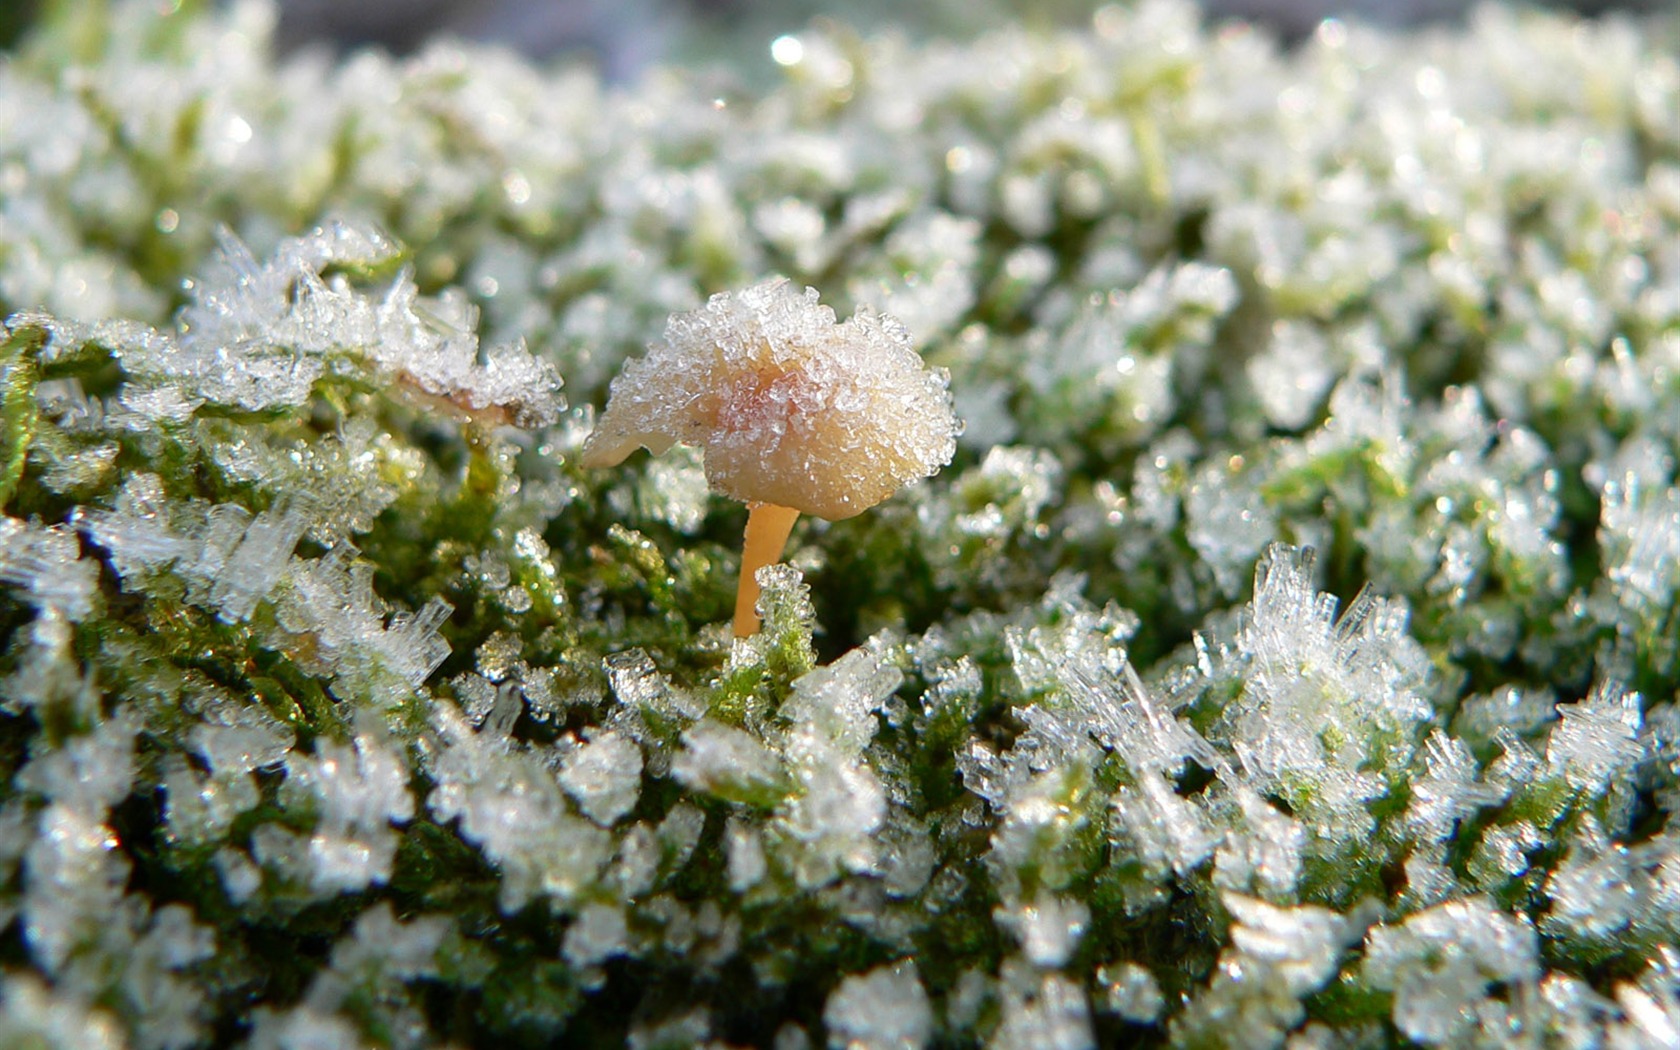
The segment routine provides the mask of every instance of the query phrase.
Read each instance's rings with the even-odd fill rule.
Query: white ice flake
[[[180,1050],[201,1043],[206,1034],[202,1018],[207,1005],[204,991],[182,973],[214,956],[216,939],[212,929],[196,922],[189,908],[175,903],[154,911],[149,926],[127,953],[120,986],[135,1015],[135,1045],[163,1050]]]
[[[172,756],[164,764],[161,782],[165,798],[165,816],[170,837],[181,843],[211,843],[226,835],[239,815],[256,807],[262,799],[257,786],[249,776],[238,773],[217,776],[200,772],[179,756]]]
[[[1327,338],[1318,327],[1299,321],[1279,321],[1273,325],[1266,349],[1248,362],[1246,370],[1269,421],[1275,427],[1286,430],[1299,429],[1309,423],[1338,374]]]
[[[1632,770],[1644,756],[1644,748],[1639,736],[1641,720],[1639,695],[1614,681],[1600,682],[1582,702],[1558,705],[1561,721],[1553,728],[1546,749],[1547,762],[1553,771],[1563,776],[1574,789],[1595,797],[1614,791],[1628,782]]]
[[[307,838],[307,878],[315,892],[326,894],[355,891],[390,880],[398,840],[392,825],[405,823],[415,815],[415,801],[408,788],[409,769],[394,744],[366,728],[345,745],[320,739],[312,756],[294,752],[286,757],[286,791],[297,799],[310,801],[319,812],[318,822]]]
[[[172,520],[161,480],[155,474],[139,473],[128,477],[119,491],[113,510],[79,513],[77,522],[88,539],[105,550],[113,568],[126,587],[133,586],[141,573],[166,566],[193,555],[197,550],[192,536],[177,530]]]
[[[597,880],[612,854],[612,840],[606,831],[571,811],[555,775],[537,756],[476,734],[452,705],[435,704],[430,715],[434,737],[427,747],[426,767],[435,785],[427,801],[428,810],[439,823],[458,821],[461,835],[480,848],[501,873],[500,904],[512,912],[542,894],[566,904]]]
[[[1261,551],[1277,537],[1277,522],[1260,491],[1254,475],[1217,461],[1204,464],[1192,476],[1184,496],[1187,541],[1211,570],[1221,591],[1228,596],[1237,595]]]
[[[281,647],[297,650],[299,662],[308,669],[334,677],[334,691],[346,697],[368,696],[388,700],[398,700],[425,681],[447,657],[451,649],[438,631],[453,610],[448,602],[434,596],[416,612],[388,613],[372,587],[373,566],[357,559],[357,549],[343,542],[318,559],[291,559],[280,591],[275,595],[276,619],[286,631],[305,640],[302,644],[281,642]]]
[[[856,755],[872,740],[878,728],[877,712],[902,682],[902,674],[881,654],[863,646],[848,652],[832,663],[816,668],[794,681],[791,694],[779,713],[797,724],[810,725],[844,753]]]
[[[706,821],[705,813],[696,806],[687,802],[680,802],[672,807],[654,831],[654,838],[660,848],[662,866],[666,872],[675,872],[685,866],[699,844]]]
[[[1345,916],[1317,906],[1279,907],[1245,895],[1227,892],[1221,898],[1233,919],[1230,948],[1223,952],[1207,986],[1195,993],[1186,1010],[1172,1020],[1170,1030],[1178,1041],[1216,1040],[1228,1046],[1248,1048],[1275,1047],[1306,1018],[1305,997],[1326,985],[1338,973],[1343,955],[1360,937],[1371,916],[1361,912]]]
[[[1680,583],[1680,489],[1633,473],[1639,466],[1631,465],[1627,473],[1604,483],[1598,540],[1604,551],[1603,597],[1614,606],[1605,613],[1626,622],[1630,630],[1650,630]]]
[[[761,835],[757,830],[739,819],[732,817],[726,826],[724,843],[726,851],[727,869],[730,888],[737,893],[743,893],[762,881],[767,873],[768,866]]]
[[[1608,1027],[1606,1045],[1613,1050],[1642,1050],[1646,1048],[1668,1048],[1680,1046],[1680,952],[1672,946],[1663,946],[1654,954],[1643,973],[1634,981],[1618,983],[1615,988],[1615,997],[1623,1016]]]
[[[1495,805],[1505,799],[1507,791],[1503,785],[1484,784],[1479,780],[1477,765],[1467,746],[1459,739],[1436,730],[1426,739],[1424,749],[1425,772],[1413,781],[1412,798],[1407,810],[1406,821],[1411,831],[1424,841],[1445,841],[1450,838],[1458,821],[1474,813],[1479,807]]]
[[[436,975],[438,950],[450,926],[444,916],[421,916],[406,922],[397,921],[389,903],[382,901],[361,914],[350,931],[334,945],[328,966],[317,971],[300,1002],[288,1009],[260,1008],[254,1014],[250,1045],[265,1050],[314,1050],[324,1048],[349,1050],[376,1041],[406,1048],[421,1045],[424,1025],[418,1005],[403,992],[405,983]],[[366,1011],[358,1008],[364,1000],[378,1002],[382,1008],[375,1025],[382,1025],[383,1037],[376,1040],[361,1027],[370,1021]]]
[[[559,782],[586,815],[603,826],[610,826],[634,808],[640,793],[643,764],[642,753],[635,743],[620,733],[609,730],[590,734],[587,741],[568,753],[561,763]]]
[[[830,995],[824,1007],[823,1022],[829,1033],[828,1043],[832,1050],[918,1050],[931,1040],[934,1029],[934,1014],[913,962],[905,960],[873,969],[866,974],[847,976]]]
[[[1635,858],[1626,846],[1610,842],[1592,816],[1586,815],[1574,835],[1569,852],[1547,881],[1545,889],[1553,905],[1542,921],[1543,931],[1590,940],[1604,940],[1627,926],[1640,911],[1647,922],[1659,918],[1650,906],[1656,902],[1643,901],[1644,879],[1635,880]]]
[[[1090,1050],[1096,1043],[1085,992],[1070,979],[1058,973],[1043,973],[1011,961],[1005,963],[1001,984],[1002,1017],[990,1044],[1000,1050]]]
[[[0,586],[19,589],[38,610],[74,621],[84,620],[92,613],[97,592],[97,564],[81,558],[79,546],[72,531],[62,526],[43,526],[0,515]]]
[[[809,723],[796,727],[786,745],[786,760],[797,791],[778,809],[776,823],[793,853],[790,858],[797,881],[808,888],[823,885],[844,873],[873,871],[879,859],[879,845],[873,835],[886,817],[886,801],[880,780],[867,764]]]
[[[335,221],[304,236],[282,241],[268,259],[259,262],[229,230],[218,233],[220,251],[205,277],[190,284],[190,300],[179,316],[179,330],[174,336],[131,325],[58,326],[58,342],[94,341],[112,347],[131,379],[122,392],[122,403],[149,420],[185,420],[204,402],[256,412],[305,404],[316,384],[343,361],[358,361],[381,379],[451,403],[470,412],[503,411],[523,426],[553,423],[562,407],[557,372],[516,343],[480,354],[476,332],[478,312],[457,289],[432,300],[419,296],[410,273],[401,271],[379,298],[361,291],[346,274],[393,266],[400,252],[394,243],[372,229]]]
[[[1001,927],[1013,933],[1025,958],[1035,966],[1052,969],[1064,966],[1073,954],[1090,921],[1090,909],[1080,900],[1042,892],[1036,898],[1015,908],[1000,907],[994,910],[994,918]]]
[[[225,560],[219,560],[210,585],[209,602],[226,622],[240,622],[249,618],[258,601],[267,596],[284,572],[294,549],[308,527],[309,511],[298,501],[284,498],[249,521],[236,545],[226,550]]]
[[[1231,930],[1231,944],[1236,951],[1268,965],[1295,995],[1323,986],[1337,972],[1340,956],[1357,939],[1362,927],[1356,918],[1351,920],[1326,909],[1305,905],[1285,909],[1240,894],[1226,893],[1222,899],[1236,921]]]
[[[213,862],[224,889],[230,900],[237,904],[242,904],[252,899],[262,886],[262,871],[246,852],[231,848],[224,848],[216,853]]]
[[[1148,969],[1136,962],[1123,962],[1098,968],[1096,976],[1102,990],[1101,1007],[1132,1023],[1147,1024],[1155,1022],[1166,1004],[1158,982]]]
[[[1484,898],[1475,897],[1452,901],[1416,914],[1399,924],[1374,926],[1366,938],[1362,975],[1373,987],[1394,993],[1393,1021],[1403,1035],[1425,1045],[1445,1045],[1461,1037],[1475,1021],[1477,1005],[1486,999],[1491,984],[1535,980],[1540,972],[1538,936],[1525,919],[1509,917]]]
[[[1277,809],[1246,784],[1238,783],[1229,789],[1229,802],[1222,808],[1232,822],[1215,854],[1214,884],[1222,889],[1257,894],[1270,900],[1288,900],[1294,892],[1300,879],[1307,834],[1298,821]]]
[[[67,993],[57,991],[35,975],[9,972],[0,977],[0,1045],[19,1047],[39,1047],[43,1050],[122,1050],[129,1045],[114,1017],[104,1010]]]
[[[1317,592],[1311,580],[1312,554],[1274,545],[1256,570],[1255,594],[1239,632],[1244,684],[1242,693],[1226,710],[1217,736],[1228,740],[1256,789],[1280,793],[1319,834],[1338,839],[1357,837],[1372,825],[1364,804],[1384,789],[1374,770],[1404,768],[1413,753],[1412,735],[1432,710],[1422,691],[1427,671],[1425,653],[1406,631],[1406,607],[1363,591],[1339,618],[1334,597]]]
[[[776,806],[775,823],[797,881],[809,887],[820,886],[847,872],[876,871],[881,858],[881,843],[874,837],[886,819],[887,802],[881,780],[863,754],[879,727],[878,713],[903,679],[883,654],[865,646],[797,679],[780,715],[793,723],[779,741],[782,768],[778,771],[770,753],[747,746],[747,742],[706,731],[699,742],[717,737],[708,749],[715,758],[725,754],[718,748],[727,740],[739,745],[742,766],[733,777],[753,796],[773,797],[768,788],[786,778],[794,787]],[[696,775],[700,772],[692,749],[683,765]]]
[[[15,785],[82,813],[100,814],[123,799],[133,789],[135,780],[134,739],[140,728],[139,720],[130,710],[99,723],[91,732],[68,737],[57,748],[42,748],[16,775]]]
[[[593,902],[584,906],[565,934],[562,946],[562,954],[570,964],[581,968],[595,966],[612,957],[627,954],[630,949],[629,933],[623,909],[598,902]]]
[[[40,811],[37,834],[25,857],[24,938],[36,960],[50,973],[62,969],[78,947],[98,940],[122,897],[130,865],[117,851],[118,839],[108,825],[69,806],[56,803]]]
[[[212,773],[221,776],[244,774],[279,762],[293,746],[293,733],[260,706],[228,702],[206,705],[204,720],[193,727],[189,734],[190,748],[205,761]]]
[[[688,729],[682,735],[682,749],[672,760],[672,775],[688,787],[734,801],[766,803],[782,797],[788,785],[780,760],[774,753],[750,733],[706,718]]]

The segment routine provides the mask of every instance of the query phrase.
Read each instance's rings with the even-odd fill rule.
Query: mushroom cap
[[[662,340],[640,358],[629,362],[611,385],[608,405],[581,452],[585,467],[612,466],[641,446],[657,454],[678,442],[701,446],[710,488],[741,501],[778,504],[833,521],[853,516],[892,495],[905,481],[934,474],[951,459],[960,427],[952,411],[946,371],[926,368],[901,324],[865,309],[841,324],[812,288],[799,292],[784,279],[774,279],[735,293],[717,293],[701,309],[671,316]]]

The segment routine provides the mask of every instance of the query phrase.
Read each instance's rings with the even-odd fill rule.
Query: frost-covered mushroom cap
[[[616,465],[639,446],[658,454],[679,442],[703,447],[707,478],[713,490],[743,501],[771,503],[834,520],[850,517],[884,500],[910,479],[932,475],[952,458],[958,429],[943,369],[927,369],[899,323],[865,310],[841,324],[812,288],[801,293],[779,278],[739,292],[714,295],[702,309],[671,317],[662,340],[642,358],[629,362],[611,385],[608,405],[583,451],[582,463],[592,467]]]

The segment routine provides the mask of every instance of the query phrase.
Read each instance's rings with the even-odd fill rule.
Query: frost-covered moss
[[[957,44],[812,29],[749,75],[668,70],[611,90],[589,73],[441,43],[414,57],[272,58],[264,5],[65,4],[0,64],[0,1044],[72,1047],[541,1045],[1002,1046],[1671,1045],[1680,1026],[1680,622],[1680,77],[1672,22],[1585,23],[1487,10],[1463,30],[1405,37],[1329,23],[1294,51],[1170,1],[1105,7],[1068,30],[1006,28]],[[679,452],[597,473],[577,464],[609,380],[679,312],[776,275],[899,319],[928,364],[947,369],[964,431],[952,466],[856,519],[801,524],[786,565],[764,573],[764,632],[732,644],[728,629],[744,509],[708,496],[700,457]]]

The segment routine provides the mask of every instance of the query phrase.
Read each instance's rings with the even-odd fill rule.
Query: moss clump
[[[78,1047],[540,1045],[1273,1045],[1336,1042],[1651,1044],[1680,1007],[1675,610],[1679,583],[1679,162],[1671,20],[1582,22],[1490,10],[1456,31],[1407,36],[1330,23],[1289,51],[1244,28],[1206,29],[1178,2],[1107,6],[1061,28],[1008,26],[965,43],[810,29],[740,79],[673,69],[623,87],[476,47],[436,44],[414,58],[274,59],[263,5],[56,4],[0,72],[0,1044]],[[807,523],[764,583],[764,631],[732,644],[728,620],[745,511],[707,496],[706,459],[680,450],[599,472],[580,465],[609,381],[677,316],[777,274],[862,317],[894,316],[893,345],[947,371],[962,432],[949,467],[861,517]]]

